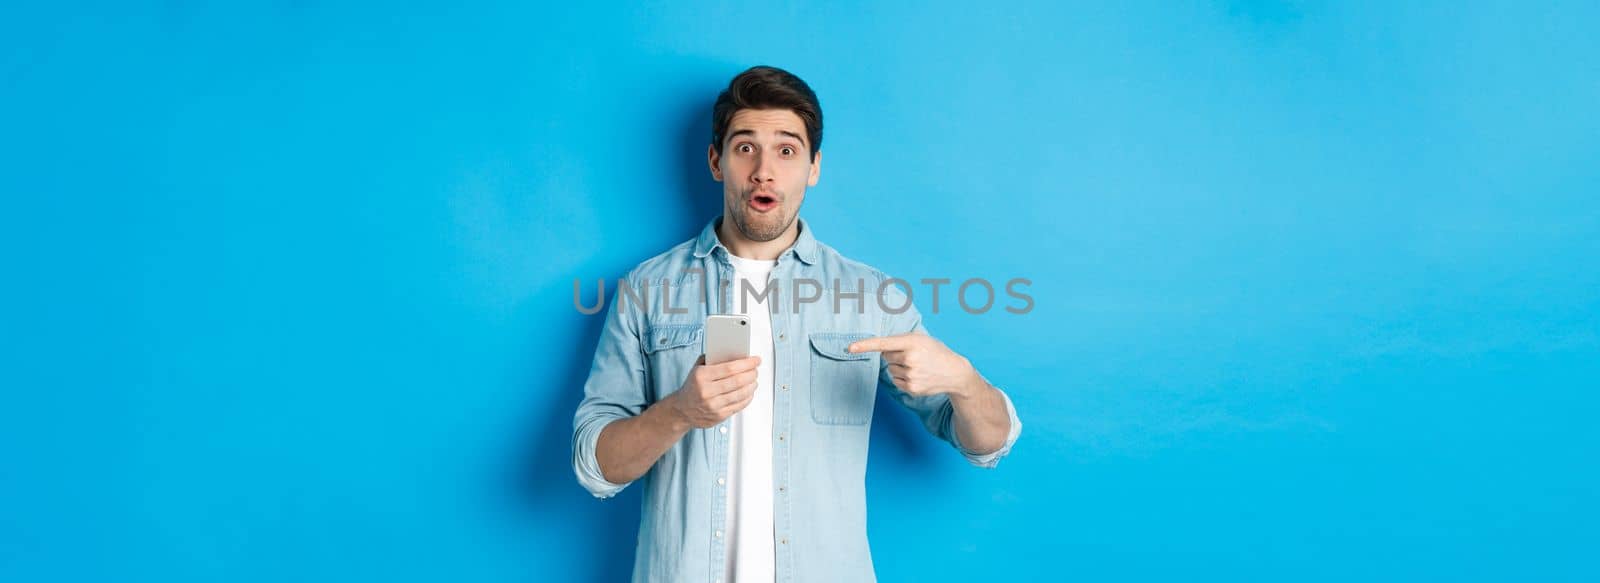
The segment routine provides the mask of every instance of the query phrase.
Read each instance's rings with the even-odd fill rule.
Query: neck
[[[771,241],[761,242],[751,240],[745,237],[729,217],[725,214],[717,229],[718,238],[731,254],[744,259],[765,260],[776,260],[783,252],[791,247],[798,238],[799,220],[793,221],[784,233]]]

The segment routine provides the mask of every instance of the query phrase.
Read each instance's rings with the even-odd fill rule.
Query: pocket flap
[[[846,350],[848,346],[857,341],[872,337],[872,334],[862,333],[814,333],[809,336],[812,346],[818,354],[834,360],[868,360],[873,357],[873,353],[851,353]]]
[[[698,343],[703,332],[703,325],[693,324],[683,325],[659,325],[648,328],[644,340],[644,349],[646,353],[652,353],[662,350],[682,347]]]

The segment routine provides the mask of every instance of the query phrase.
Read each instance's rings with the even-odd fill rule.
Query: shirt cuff
[[[573,466],[579,483],[596,498],[604,499],[612,497],[626,487],[629,483],[615,484],[605,479],[599,467],[596,453],[599,436],[605,427],[622,418],[613,416],[598,416],[588,420],[578,428],[574,435],[573,452]]]

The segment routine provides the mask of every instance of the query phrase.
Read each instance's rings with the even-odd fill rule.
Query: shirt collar
[[[792,253],[799,259],[808,265],[816,263],[817,243],[807,222],[802,218],[797,218],[798,228],[797,239],[785,253]],[[695,257],[702,258],[708,255],[716,248],[722,248],[725,253],[729,252],[721,243],[716,232],[723,218],[719,216],[708,223],[697,238],[694,250]]]

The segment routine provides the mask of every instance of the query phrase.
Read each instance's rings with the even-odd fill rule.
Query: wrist
[[[974,370],[969,380],[962,385],[960,389],[951,393],[950,397],[952,401],[959,405],[963,405],[977,399],[983,394],[992,388],[985,378]]]
[[[687,433],[693,426],[688,417],[676,407],[678,393],[674,393],[657,402],[657,404],[646,411],[647,413],[654,410],[659,414],[662,422],[673,432],[679,434]]]

